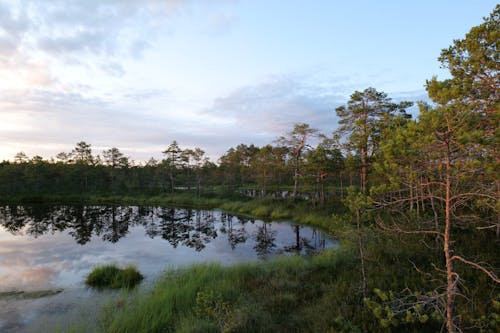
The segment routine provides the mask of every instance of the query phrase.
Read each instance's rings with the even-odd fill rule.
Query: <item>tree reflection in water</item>
[[[273,253],[273,251],[276,247],[275,241],[276,239],[276,231],[271,230],[271,223],[263,222],[262,225],[258,226],[256,231],[254,235],[255,241],[254,249],[259,257],[259,258],[263,259],[267,259],[269,255]]]
[[[276,242],[277,236],[277,231],[273,229],[273,223],[257,221],[251,218],[236,216],[217,211],[197,210],[186,208],[175,208],[140,206],[47,206],[43,205],[23,206],[0,206],[0,225],[13,235],[25,235],[35,238],[48,233],[52,234],[67,230],[79,245],[85,245],[94,237],[106,242],[115,243],[127,235],[132,227],[142,226],[147,236],[151,238],[161,237],[167,241],[175,248],[180,245],[200,251],[204,249],[208,243],[219,236],[224,236],[233,251],[239,244],[246,243],[249,238],[254,242],[253,249],[259,258],[264,259],[273,254],[287,252],[306,253],[311,254],[325,248],[326,244],[324,234],[313,229],[311,237],[304,237],[300,232],[302,227],[298,225],[292,225],[293,234],[293,243],[284,245],[280,249]]]

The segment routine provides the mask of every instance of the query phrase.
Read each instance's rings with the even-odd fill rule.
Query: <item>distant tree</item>
[[[265,195],[267,187],[273,176],[274,171],[276,167],[276,162],[275,156],[273,153],[273,147],[270,145],[266,145],[259,150],[252,161],[251,167],[254,172],[257,183],[262,194]]]
[[[56,158],[59,162],[66,163],[70,162],[71,158],[71,153],[61,152],[56,155]]]
[[[317,135],[318,131],[317,129],[311,128],[308,124],[304,123],[295,124],[293,130],[286,135],[279,138],[278,141],[281,144],[289,148],[289,149],[293,163],[294,173],[293,179],[294,183],[293,195],[296,196],[299,190],[299,180],[302,176],[301,170],[302,164],[302,156],[304,151],[308,146],[308,140],[313,136]]]
[[[241,164],[241,158],[236,150],[232,146],[226,153],[219,158],[220,169],[223,174],[224,178],[224,183],[229,187],[236,184],[240,178]]]
[[[29,162],[29,158],[25,153],[21,151],[21,152],[16,153],[15,157],[14,158],[14,162],[17,163],[25,163]]]
[[[203,168],[207,166],[209,162],[209,161],[208,157],[205,157],[205,151],[198,147],[195,148],[195,149],[191,151],[191,156],[193,161],[192,168],[194,169],[194,173],[196,177],[196,191],[198,196],[200,195],[202,179],[203,172]]]
[[[334,174],[339,174],[343,168],[343,157],[341,152],[332,139],[324,137],[322,141],[315,149],[311,150],[306,154],[305,153],[306,161],[305,168],[310,176],[314,181],[314,186],[315,196],[321,206],[323,206],[325,201],[325,181]]]
[[[219,160],[220,166],[224,173],[226,183],[230,186],[233,185],[248,185],[250,181],[255,178],[251,169],[252,161],[255,156],[259,152],[259,148],[254,145],[239,144],[236,148],[230,148]]]
[[[94,163],[94,159],[92,155],[91,145],[83,141],[77,143],[74,149],[72,150],[71,155],[72,158],[75,163],[82,164],[90,165]]]
[[[177,141],[174,140],[167,148],[163,153],[166,157],[164,163],[168,169],[168,173],[170,182],[170,192],[174,192],[175,184],[175,173],[181,164],[183,160],[182,151],[178,145]]]
[[[120,152],[118,148],[114,147],[107,150],[103,151],[104,164],[113,168],[127,168],[129,165],[129,159]]]
[[[32,157],[30,161],[32,163],[40,163],[44,162],[43,157],[39,156],[40,155],[36,155]]]
[[[152,157],[146,162],[146,166],[156,166],[158,165],[158,161],[154,158]]]

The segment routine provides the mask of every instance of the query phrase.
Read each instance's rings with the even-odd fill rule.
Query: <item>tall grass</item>
[[[151,291],[118,301],[120,307],[113,303],[104,311],[100,323],[100,332],[294,332],[384,332],[377,320],[364,305],[360,287],[359,262],[356,249],[347,240],[344,246],[335,250],[330,250],[313,257],[298,256],[290,257],[279,257],[267,262],[246,263],[227,267],[216,264],[200,264],[166,272]],[[415,249],[387,248],[376,241],[369,244],[369,249],[380,262],[369,262],[368,267],[370,288],[376,287],[388,290],[400,290],[406,287],[417,288],[425,286],[422,277],[411,273],[411,266],[406,260],[415,256]],[[393,332],[433,332],[440,327],[438,322],[429,322],[424,326],[420,325],[395,327]]]
[[[85,283],[90,286],[96,288],[110,288],[114,289],[125,288],[132,288],[144,279],[142,275],[134,266],[129,266],[122,269],[114,265],[102,265],[94,268],[87,277]]]
[[[226,267],[216,264],[197,265],[169,272],[161,279],[150,293],[140,295],[121,309],[107,312],[101,327],[103,332],[217,332],[225,331],[246,332],[280,332],[303,331],[320,323],[313,323],[310,316],[303,316],[304,311],[317,302],[319,296],[334,295],[328,290],[331,283],[341,278],[345,269],[354,268],[349,263],[352,259],[352,253],[339,251],[335,253],[329,252],[314,258],[300,257],[279,258],[265,263],[249,263]],[[335,324],[323,318],[320,327],[325,328]]]

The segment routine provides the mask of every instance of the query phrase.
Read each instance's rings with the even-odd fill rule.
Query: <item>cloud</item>
[[[214,99],[212,105],[203,107],[178,98],[172,91],[154,88],[134,89],[110,93],[98,91],[86,86],[62,86],[60,90],[42,89],[0,91],[0,141],[4,142],[2,155],[11,158],[22,149],[30,156],[37,154],[48,158],[62,151],[69,151],[74,148],[75,143],[84,140],[92,145],[94,154],[98,154],[111,147],[117,147],[128,156],[140,161],[146,161],[152,156],[159,160],[163,157],[161,153],[170,142],[177,140],[182,147],[201,147],[213,160],[217,160],[224,152],[240,143],[262,145],[268,144],[292,129],[294,123],[304,122],[328,135],[335,130],[337,123],[335,108],[346,103],[351,92],[366,88],[352,85],[343,78],[323,78],[313,75],[285,75],[270,77],[259,84],[240,87],[224,96]],[[395,100],[419,100],[423,91],[387,93]]]
[[[115,77],[121,77],[126,73],[121,61],[129,59],[140,60],[143,54],[154,42],[157,37],[162,35],[172,16],[180,11],[183,6],[187,5],[188,0],[152,0],[140,2],[129,0],[105,0],[71,1],[55,0],[42,2],[31,0],[23,0],[15,2],[0,1],[0,72],[3,78],[9,70],[15,75],[20,72],[36,72],[40,70],[37,66],[42,63],[47,77],[53,76],[53,68],[58,65],[71,66],[86,66],[90,63],[95,63],[102,73]],[[27,87],[54,84],[54,80],[40,80],[26,79],[21,82]],[[64,80],[63,76],[57,80]]]
[[[219,34],[223,33],[228,32],[235,23],[236,21],[236,17],[232,14],[225,12],[217,12],[212,14],[209,18],[209,22],[212,32]]]
[[[106,63],[101,66],[101,69],[108,74],[114,77],[123,77],[125,74],[125,69],[120,64],[115,62],[110,62],[112,63]]]
[[[292,128],[294,123],[305,122],[324,131],[331,131],[331,126],[335,121],[335,107],[344,101],[343,91],[346,87],[335,78],[326,84],[315,84],[310,82],[312,78],[297,76],[282,76],[273,78],[258,85],[243,87],[236,90],[224,97],[216,99],[212,107],[204,111],[208,114],[225,119],[230,119],[229,126],[236,128],[239,132],[243,131],[250,136],[255,135],[269,138],[285,132]]]

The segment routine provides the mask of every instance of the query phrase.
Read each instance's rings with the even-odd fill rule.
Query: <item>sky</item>
[[[337,122],[335,108],[346,103],[353,91],[374,87],[395,100],[426,100],[425,82],[433,76],[446,79],[447,73],[437,60],[441,49],[449,47],[454,39],[459,39],[491,13],[497,1],[443,0],[400,1],[280,0],[0,0],[0,160],[12,160],[17,152],[50,158],[61,152],[70,152],[78,141],[91,143],[94,155],[115,146],[136,162],[162,158],[162,152],[175,139],[182,148],[200,147],[215,161],[230,148],[242,143],[262,146],[291,130],[294,123],[305,122],[327,134],[335,130]]]

